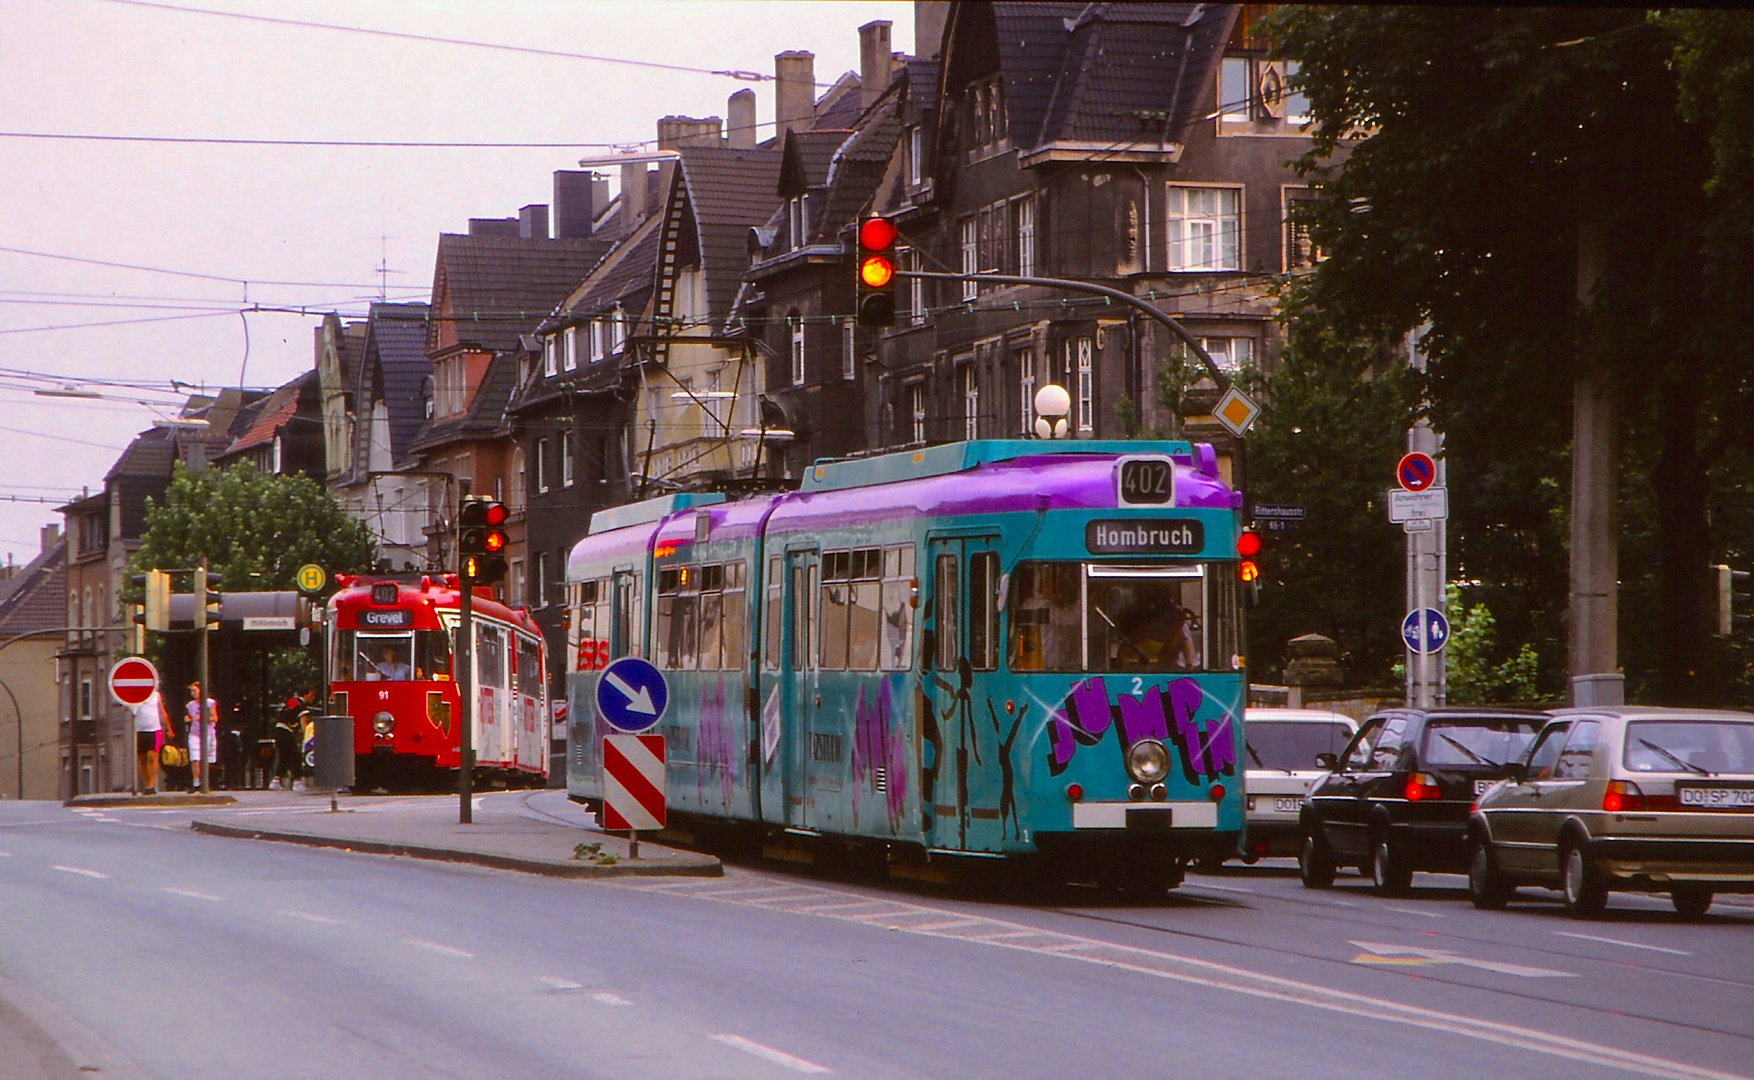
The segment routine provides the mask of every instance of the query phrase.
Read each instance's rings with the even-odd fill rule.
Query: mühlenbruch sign
[[[1199,521],[1188,519],[1130,519],[1126,520],[1095,520],[1087,523],[1085,537],[1087,551],[1099,555],[1197,555],[1204,547],[1203,525]]]

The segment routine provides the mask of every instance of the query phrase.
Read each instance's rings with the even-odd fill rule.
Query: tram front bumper
[[[1147,803],[1117,801],[1113,802],[1079,802],[1072,805],[1072,825],[1075,830],[1125,830],[1216,829],[1218,819],[1218,806],[1210,801]]]

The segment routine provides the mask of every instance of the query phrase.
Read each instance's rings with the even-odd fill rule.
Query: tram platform
[[[599,830],[585,810],[567,801],[563,791],[497,792],[480,795],[472,803],[471,824],[460,824],[457,796],[340,796],[332,802],[328,792],[237,792],[235,804],[222,808],[203,808],[190,824],[200,833],[460,863],[560,877],[591,879],[631,876],[722,876],[719,858],[640,839],[637,859],[630,857],[628,838]]]

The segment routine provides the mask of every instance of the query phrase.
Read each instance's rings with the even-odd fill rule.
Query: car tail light
[[[1629,781],[1610,781],[1606,786],[1602,800],[1602,809],[1607,812],[1619,812],[1629,810],[1645,810],[1645,799],[1641,790],[1636,783]]]
[[[1404,790],[1405,797],[1408,802],[1441,799],[1442,792],[1435,777],[1427,773],[1416,773],[1409,777]]]

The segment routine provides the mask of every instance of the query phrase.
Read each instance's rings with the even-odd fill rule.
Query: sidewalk
[[[583,811],[558,792],[497,793],[474,800],[471,825],[460,824],[458,799],[453,796],[378,797],[341,796],[338,811],[330,812],[328,793],[311,792],[297,798],[302,805],[288,805],[284,796],[263,807],[262,793],[242,792],[228,812],[197,817],[191,827],[201,833],[471,864],[554,876],[593,879],[629,876],[722,876],[722,866],[715,856],[671,848],[641,839],[638,859],[630,859],[628,839],[598,830]]]

